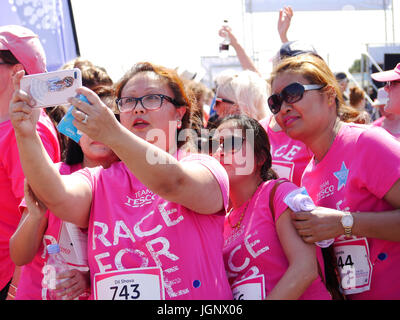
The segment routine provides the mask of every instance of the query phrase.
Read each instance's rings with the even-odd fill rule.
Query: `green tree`
[[[360,73],[361,71],[361,59],[356,59],[353,63],[353,65],[349,68],[349,72],[352,73]],[[363,55],[364,66],[364,70],[368,70],[368,58],[367,56],[363,54],[362,57]]]

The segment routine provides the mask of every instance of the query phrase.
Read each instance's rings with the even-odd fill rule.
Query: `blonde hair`
[[[360,114],[359,111],[345,104],[341,90],[335,76],[323,59],[311,54],[303,54],[298,56],[286,58],[273,70],[270,80],[269,79],[271,85],[275,78],[279,75],[286,73],[286,72],[300,75],[313,84],[320,84],[324,86],[324,88],[320,90],[326,92],[332,88],[334,92],[335,98],[337,116],[344,122],[353,122],[357,120]]]
[[[240,72],[228,71],[223,72],[217,76],[215,80],[217,87],[217,95],[233,101],[239,108],[241,112],[249,117],[260,120],[266,117],[270,112],[267,106],[267,100],[270,92],[269,85],[265,80],[256,73],[249,70],[245,70]]]

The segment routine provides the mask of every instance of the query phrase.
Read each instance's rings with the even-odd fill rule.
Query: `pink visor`
[[[384,82],[391,81],[400,80],[400,64],[399,62],[393,70],[391,70],[385,71],[371,74],[371,78],[376,81],[380,82]]]

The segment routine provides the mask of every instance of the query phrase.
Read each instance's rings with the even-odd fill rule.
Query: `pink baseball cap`
[[[393,70],[392,70],[375,73],[371,74],[372,79],[379,82],[384,82],[391,81],[400,80],[400,64],[399,62]]]
[[[46,72],[46,57],[44,49],[37,35],[30,30],[24,27],[15,25],[0,26],[0,50],[9,50],[22,65],[28,74],[42,73]]]

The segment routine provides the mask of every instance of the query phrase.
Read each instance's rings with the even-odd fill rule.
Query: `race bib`
[[[359,293],[370,290],[372,271],[372,267],[367,239],[365,237],[349,240],[335,241],[334,246],[334,250],[336,257],[337,264],[341,280],[341,286],[344,294],[347,295]]]
[[[96,274],[94,277],[94,300],[164,300],[165,298],[162,272],[160,268],[156,267],[152,268],[129,269]]]
[[[232,285],[231,289],[233,294],[234,300],[265,300],[265,288],[264,275],[259,276],[245,279],[237,282]]]

